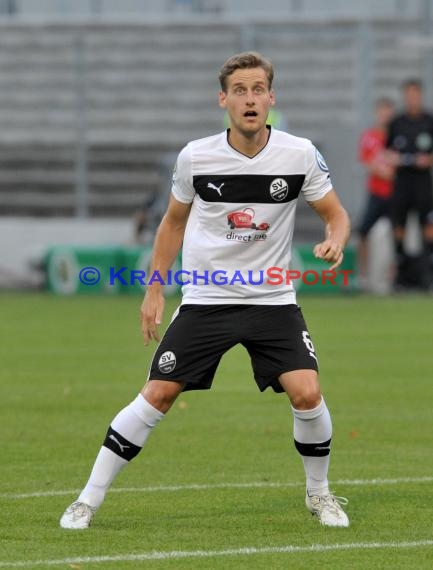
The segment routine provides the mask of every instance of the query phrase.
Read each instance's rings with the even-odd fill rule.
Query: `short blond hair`
[[[268,82],[268,88],[271,89],[274,75],[273,65],[270,60],[264,57],[259,52],[250,51],[234,55],[228,59],[226,61],[221,68],[219,74],[219,79],[222,91],[226,92],[227,86],[227,79],[231,74],[238,69],[251,69],[259,67],[265,71]]]

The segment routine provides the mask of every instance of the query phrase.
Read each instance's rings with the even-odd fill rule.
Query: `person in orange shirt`
[[[375,122],[372,127],[362,132],[359,142],[359,160],[367,170],[367,186],[368,198],[358,231],[360,237],[358,253],[360,284],[365,285],[367,281],[368,255],[368,245],[367,238],[370,231],[377,221],[381,218],[390,216],[390,205],[393,188],[394,167],[385,146],[387,135],[387,128],[395,113],[395,106],[393,101],[387,97],[376,100],[375,109]]]

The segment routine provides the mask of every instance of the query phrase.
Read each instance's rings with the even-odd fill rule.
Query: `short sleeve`
[[[175,199],[183,203],[188,204],[193,201],[195,194],[192,175],[191,152],[189,145],[188,145],[179,153],[173,173],[172,184],[172,193]]]
[[[302,190],[304,196],[307,201],[315,201],[324,197],[332,188],[332,183],[331,181],[328,167],[324,159],[316,147],[312,144],[307,148],[306,165],[306,175]]]

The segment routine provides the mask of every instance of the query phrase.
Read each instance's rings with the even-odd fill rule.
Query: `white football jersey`
[[[269,284],[269,271],[276,267],[285,271],[289,268],[297,198],[301,192],[307,201],[315,201],[325,196],[332,186],[327,166],[322,156],[310,141],[272,128],[267,145],[252,159],[237,151],[229,144],[226,132],[190,142],[179,154],[173,177],[172,195],[181,203],[192,203],[183,243],[182,258],[183,304],[286,304],[297,303],[292,283],[286,283],[285,277],[280,284]]]

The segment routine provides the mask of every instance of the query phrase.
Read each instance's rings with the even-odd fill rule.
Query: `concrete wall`
[[[132,220],[128,218],[118,219],[90,220],[84,221],[71,218],[22,218],[9,217],[0,219],[0,287],[17,288],[36,287],[41,284],[43,276],[38,268],[46,250],[50,247],[56,245],[131,245],[133,241],[133,227]]]

